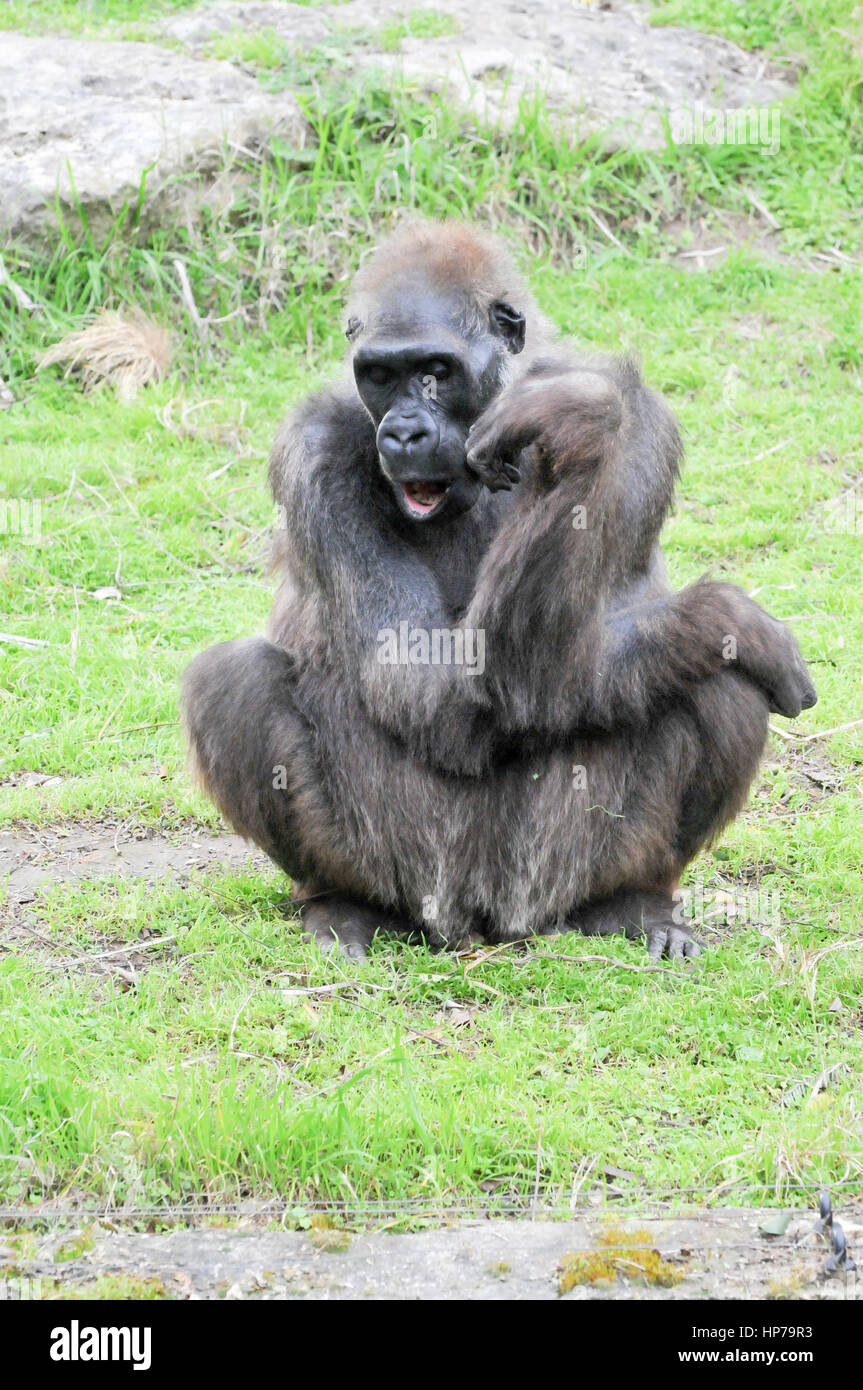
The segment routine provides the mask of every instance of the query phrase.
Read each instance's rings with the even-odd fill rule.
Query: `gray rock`
[[[43,1244],[34,1260],[12,1253],[23,1287],[20,1297],[48,1296],[37,1281],[55,1281],[86,1293],[89,1281],[108,1272],[116,1279],[156,1279],[166,1295],[188,1299],[242,1299],[516,1301],[556,1300],[561,1296],[560,1269],[578,1253],[608,1252],[609,1211],[595,1210],[567,1220],[459,1220],[442,1229],[399,1234],[379,1230],[306,1233],[292,1231],[180,1230],[162,1234],[96,1233],[95,1245],[70,1262],[54,1262],[57,1249],[75,1238],[68,1233]],[[681,1280],[670,1287],[634,1279],[624,1254],[613,1282],[576,1284],[565,1296],[571,1301],[763,1299],[784,1284],[786,1298],[848,1300],[844,1278],[823,1278],[825,1249],[813,1234],[813,1211],[796,1210],[782,1235],[765,1239],[758,1225],[777,1211],[725,1208],[682,1215],[619,1211],[617,1220],[623,1229],[649,1233],[655,1248],[677,1271]],[[849,1206],[842,1221],[851,1247],[859,1240],[861,1209]]]
[[[657,148],[665,144],[664,117],[682,108],[730,111],[778,106],[794,90],[784,71],[724,39],[677,27],[650,27],[646,6],[612,0],[603,7],[552,0],[437,0],[427,13],[451,18],[453,33],[435,38],[405,36],[397,54],[385,51],[377,36],[385,24],[424,13],[400,0],[351,0],[317,6],[312,12],[291,4],[216,4],[172,20],[165,31],[199,49],[209,37],[232,28],[272,27],[296,49],[311,45],[327,33],[345,38],[345,53],[357,71],[372,67],[401,75],[424,91],[442,93],[505,127],[516,119],[521,96],[541,90],[550,114],[577,139],[599,131],[606,145]],[[362,31],[362,45],[351,39]]]
[[[627,4],[604,10],[552,0],[437,0],[432,14],[450,16],[455,33],[435,38],[405,37],[397,54],[384,51],[381,26],[404,15],[404,0],[353,0],[312,8],[288,3],[235,3],[210,6],[172,18],[159,32],[199,53],[214,34],[272,28],[296,51],[308,49],[328,35],[341,42],[356,74],[373,65],[404,76],[423,90],[440,92],[505,126],[515,120],[521,95],[541,89],[552,117],[576,138],[599,131],[606,144],[654,147],[664,144],[663,115],[682,110],[775,109],[792,90],[785,74],[727,41],[680,28],[650,28],[642,6]],[[210,196],[226,150],[254,150],[277,132],[294,145],[303,145],[307,131],[292,93],[268,93],[235,64],[185,55],[150,44],[35,38],[0,31],[0,233],[36,238],[54,223],[54,194],[67,215],[78,200],[98,237],[137,195],[143,170],[148,169],[145,218],[158,220],[172,200],[183,201],[186,217]],[[192,196],[180,177],[195,172]]]
[[[57,222],[52,204],[57,193],[64,214],[73,214],[76,200],[84,210],[96,235],[102,234],[126,203],[135,204],[143,171],[147,169],[147,216],[157,218],[177,191],[179,177],[192,171],[206,178],[223,166],[225,151],[257,148],[276,132],[297,146],[305,141],[305,125],[291,93],[267,94],[254,79],[226,62],[196,60],[151,44],[26,37],[14,32],[0,32],[0,233],[35,237]]]
[[[266,3],[227,3],[206,6],[199,10],[174,16],[161,26],[160,33],[196,49],[218,36],[236,30],[245,32],[250,30],[273,29],[290,47],[311,45],[330,31],[329,21],[319,8],[273,0]]]
[[[621,3],[605,10],[579,4],[564,6],[557,0],[438,0],[434,10],[450,14],[458,26],[458,34],[433,38],[405,37],[398,55],[380,54],[366,60],[399,72],[425,89],[444,93],[505,127],[517,117],[521,97],[538,90],[544,93],[547,111],[577,139],[598,131],[609,147],[621,146],[655,148],[665,145],[663,117],[682,108],[733,109],[776,106],[794,90],[781,70],[770,67],[762,56],[745,52],[727,40],[678,27],[650,27],[645,6]],[[350,0],[349,4],[323,7],[338,25],[371,24],[402,9],[397,0]]]

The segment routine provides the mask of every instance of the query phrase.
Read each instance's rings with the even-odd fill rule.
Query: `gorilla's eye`
[[[425,374],[433,376],[438,380],[446,379],[451,373],[450,365],[438,359],[434,359],[425,364],[424,369]]]
[[[380,364],[368,366],[365,374],[370,382],[379,386],[384,386],[390,383],[392,379],[392,372],[387,366]]]

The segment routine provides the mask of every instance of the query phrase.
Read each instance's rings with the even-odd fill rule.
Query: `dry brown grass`
[[[171,355],[171,341],[169,331],[140,313],[125,314],[104,310],[86,327],[66,335],[43,355],[38,364],[40,370],[51,365],[65,365],[64,375],[79,374],[84,391],[88,393],[103,385],[113,386],[119,398],[126,401],[133,400],[141,388],[164,378],[169,370]]]

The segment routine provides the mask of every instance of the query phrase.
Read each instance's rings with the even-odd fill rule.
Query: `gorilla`
[[[348,307],[346,369],[337,383],[312,395],[283,427],[270,456],[269,481],[285,520],[276,545],[283,573],[266,636],[224,642],[198,656],[186,673],[183,714],[199,782],[231,824],[292,877],[307,933],[322,946],[361,959],[377,929],[424,936],[434,947],[571,930],[644,938],[651,958],[697,956],[701,945],[683,925],[673,897],[682,869],[739,812],[760,762],[770,710],[794,717],[817,697],[791,631],[733,585],[703,580],[673,591],[657,544],[682,460],[679,434],[667,406],[645,386],[633,360],[581,356],[542,317],[501,244],[464,224],[419,223],[403,227],[369,257],[355,278]]]

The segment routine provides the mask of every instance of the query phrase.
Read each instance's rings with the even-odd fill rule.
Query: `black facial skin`
[[[352,318],[347,335],[357,343],[352,359],[358,393],[375,426],[379,462],[402,514],[417,525],[452,518],[473,507],[483,486],[465,460],[465,439],[471,426],[501,388],[501,367],[507,353],[520,351],[524,341],[524,316],[503,302],[491,306],[487,332],[468,338],[443,323],[439,305],[429,304],[427,332],[413,319],[410,332],[398,332],[399,323],[388,320],[384,329],[362,337],[362,325]]]

